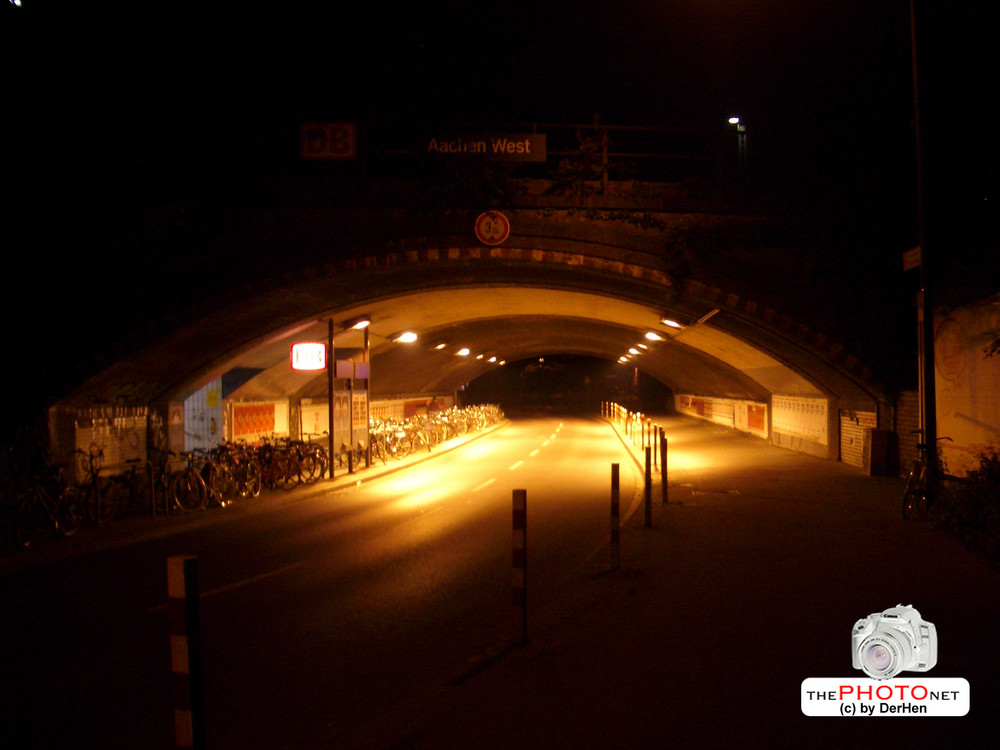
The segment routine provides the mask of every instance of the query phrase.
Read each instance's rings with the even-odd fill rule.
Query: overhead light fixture
[[[411,343],[417,340],[418,336],[415,332],[409,331],[405,331],[394,336],[392,340],[397,343]]]
[[[496,363],[497,361],[497,357],[495,356],[491,356],[488,360],[488,362],[492,363]]]
[[[371,324],[371,318],[366,315],[349,320],[343,324],[345,329],[363,330]]]
[[[463,347],[456,352],[456,356],[468,356],[470,353],[470,349],[465,347]]]
[[[670,318],[661,318],[660,323],[665,326],[672,328],[679,329],[683,328],[682,324],[675,320]]]
[[[447,343],[443,341],[439,341],[431,344],[431,348],[435,350],[442,350],[447,347]]]
[[[631,355],[636,355],[640,354],[640,352],[637,348],[633,347],[632,347],[628,350]]]

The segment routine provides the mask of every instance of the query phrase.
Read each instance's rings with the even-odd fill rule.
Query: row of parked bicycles
[[[75,465],[47,465],[30,473],[5,471],[4,502],[14,545],[27,548],[40,532],[70,537],[84,524],[100,527],[122,518],[138,515],[152,516],[197,511],[212,506],[225,507],[260,494],[265,489],[289,490],[330,475],[331,460],[326,446],[330,439],[325,435],[310,435],[300,440],[274,436],[253,443],[227,442],[211,449],[177,453],[152,449],[148,460],[134,459],[119,467],[106,467],[103,448],[95,444],[74,454]],[[372,420],[369,431],[370,442],[359,441],[353,448],[345,443],[334,458],[335,466],[355,468],[401,458],[417,450],[429,450],[443,442],[496,423],[504,416],[498,406],[474,406],[401,420]]]
[[[361,454],[367,454],[367,448],[362,444],[356,448],[356,460],[381,461],[386,464],[391,460],[401,459],[415,452],[432,450],[435,446],[452,439],[487,428],[499,422],[505,416],[498,405],[478,405],[462,408],[452,408],[437,413],[417,415],[406,419],[392,419],[372,420],[369,431],[371,447],[370,456]]]

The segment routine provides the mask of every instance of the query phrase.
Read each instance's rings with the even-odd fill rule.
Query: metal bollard
[[[527,625],[527,606],[526,583],[527,554],[526,543],[526,489],[514,489],[512,495],[513,542],[512,548],[513,570],[513,605],[521,609],[521,638],[524,645],[528,642]]]
[[[204,715],[204,694],[201,649],[199,606],[197,578],[197,558],[192,556],[175,556],[167,559],[169,632],[174,691],[175,747],[202,750],[206,743]]]
[[[668,501],[668,441],[662,427],[660,431],[661,457],[661,475],[662,501],[665,505]]]
[[[651,446],[645,447],[645,479],[644,496],[645,518],[645,526],[649,527],[652,526],[652,522],[651,481]]]
[[[620,485],[619,481],[620,473],[619,464],[613,463],[611,467],[611,523],[610,566],[612,570],[617,570],[620,565]]]

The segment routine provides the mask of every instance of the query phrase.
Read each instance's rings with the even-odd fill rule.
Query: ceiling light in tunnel
[[[497,357],[495,356],[491,356],[488,360],[488,362],[492,363],[496,363],[497,361]]]
[[[653,331],[650,331],[645,334],[645,339],[652,341],[663,341],[665,337]],[[676,327],[680,327],[679,325]]]
[[[442,350],[447,347],[447,343],[443,341],[438,341],[431,345],[432,349],[437,350]]]
[[[347,329],[361,330],[367,328],[371,323],[371,318],[366,315],[351,319],[343,324],[344,328]]]
[[[411,343],[417,340],[418,336],[415,332],[410,331],[406,331],[395,335],[392,339],[394,342],[401,343]]]
[[[662,318],[660,321],[661,324],[671,328],[680,329],[683,327],[681,323],[669,318]]]
[[[456,352],[456,356],[468,356],[470,353],[470,349],[466,347],[463,347]]]
[[[628,350],[631,355],[636,355],[640,354],[640,351],[634,347],[633,347]]]

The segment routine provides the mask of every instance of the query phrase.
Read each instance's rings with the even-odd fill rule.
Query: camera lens
[[[889,669],[893,660],[893,656],[890,650],[881,644],[873,644],[865,651],[865,660],[870,670],[865,670],[882,673]]]

